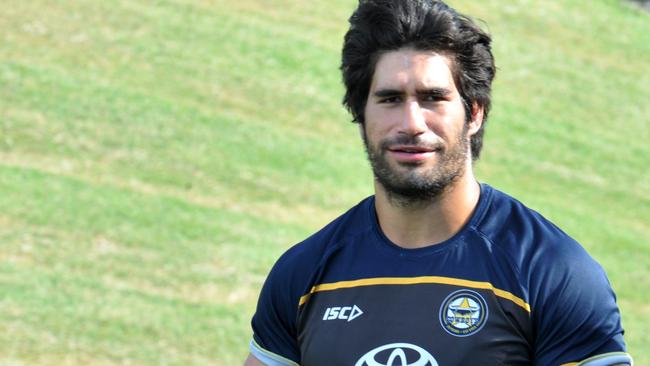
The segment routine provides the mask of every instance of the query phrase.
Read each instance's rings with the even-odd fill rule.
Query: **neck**
[[[440,243],[450,238],[458,232],[469,220],[478,202],[480,194],[480,187],[470,168],[460,177],[449,186],[436,198],[426,201],[413,202],[407,205],[401,204],[390,197],[381,184],[375,183],[377,217],[381,228],[385,235],[394,243],[401,247],[408,248],[419,248]]]

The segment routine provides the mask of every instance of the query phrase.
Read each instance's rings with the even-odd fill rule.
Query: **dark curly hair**
[[[491,103],[491,86],[496,70],[490,44],[491,37],[466,16],[460,14],[441,1],[431,0],[360,0],[357,8],[349,19],[350,27],[344,38],[341,69],[346,92],[342,102],[353,116],[353,122],[364,123],[364,111],[376,64],[382,53],[407,47],[438,52],[449,56],[452,62],[452,73],[464,105],[467,119],[470,115],[473,104],[484,108],[483,124],[480,129],[471,139],[472,158],[476,160],[481,152],[484,129]]]

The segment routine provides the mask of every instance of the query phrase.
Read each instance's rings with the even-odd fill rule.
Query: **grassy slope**
[[[0,10],[0,199],[0,364],[178,364],[235,364],[245,356],[249,321],[260,284],[273,261],[281,252],[369,193],[370,179],[356,131],[339,104],[342,91],[337,70],[340,41],[353,1],[160,1],[153,4],[117,1],[13,2]],[[582,242],[608,271],[623,310],[628,342],[638,364],[650,364],[648,327],[650,274],[650,224],[650,159],[647,97],[650,93],[650,16],[613,0],[591,1],[587,13],[582,1],[457,1],[451,3],[487,22],[494,37],[499,71],[484,155],[477,167],[480,178],[511,193],[542,212]]]

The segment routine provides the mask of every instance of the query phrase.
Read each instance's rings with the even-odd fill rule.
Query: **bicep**
[[[616,298],[603,269],[584,252],[574,250],[558,260],[554,264],[551,271],[536,271],[542,275],[536,276],[538,283],[534,286],[536,298],[532,303],[534,324],[537,330],[535,346],[535,363],[544,365],[571,362],[582,362],[585,366],[594,364],[594,357],[603,365],[617,365],[628,361],[620,318],[620,312],[616,303]]]
[[[253,338],[250,344],[252,354],[262,365],[273,366],[297,365],[300,359],[300,353],[297,341],[297,327],[296,320],[297,308],[300,295],[297,291],[293,290],[296,286],[291,286],[292,276],[292,271],[287,269],[290,266],[279,261],[271,271],[264,284],[259,298],[257,308],[251,323],[253,330]]]

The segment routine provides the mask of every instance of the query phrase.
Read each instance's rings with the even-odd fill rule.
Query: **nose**
[[[421,134],[425,132],[427,128],[426,119],[423,111],[418,101],[416,100],[406,102],[404,105],[404,114],[402,123],[400,126],[400,132],[406,134],[413,136]]]

